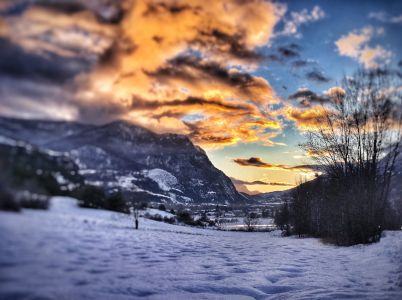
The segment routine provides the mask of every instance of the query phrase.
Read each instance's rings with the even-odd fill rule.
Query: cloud
[[[312,108],[313,104],[318,104],[322,105],[334,103],[339,103],[345,96],[346,92],[343,88],[338,86],[335,86],[330,88],[325,91],[321,95],[314,92],[307,88],[300,88],[294,93],[288,96],[288,100],[296,100],[305,108]],[[294,110],[290,115],[294,116],[291,118],[295,120],[295,116],[298,115],[300,120],[301,114],[297,113],[296,114]],[[293,110],[291,107],[290,110]],[[289,115],[289,109],[288,110]],[[321,112],[321,107],[320,110]]]
[[[114,24],[120,22],[129,3],[129,1],[119,0],[114,1],[94,0],[66,0],[62,1],[46,0],[3,0],[0,4],[0,16],[15,16],[22,13],[32,5],[41,8],[58,13],[70,14],[70,15],[88,11],[91,11],[97,18],[101,22]]]
[[[0,61],[2,68],[0,88],[3,97],[2,102],[8,105],[1,111],[17,117],[23,111],[26,116],[37,116],[40,111],[41,103],[46,103],[48,107],[65,107],[65,118],[97,123],[116,118],[123,118],[160,132],[172,132],[189,134],[193,141],[206,147],[214,147],[241,142],[253,142],[263,139],[268,144],[275,144],[270,140],[280,133],[282,125],[277,116],[270,112],[270,107],[280,101],[267,80],[253,74],[262,58],[258,48],[268,44],[273,35],[274,28],[284,14],[283,5],[261,0],[242,1],[234,0],[220,0],[208,2],[200,0],[188,1],[175,0],[113,1],[94,0],[48,1],[2,1],[0,8],[2,19],[0,38],[7,42],[7,60],[17,62],[13,67],[9,62]],[[53,114],[49,111],[42,115],[62,119],[64,114]],[[24,87],[16,91],[20,79],[24,79]],[[201,119],[193,120],[189,117],[195,114],[200,115]],[[35,93],[28,94],[36,84]]]
[[[260,193],[259,191],[250,191],[248,187],[253,186],[270,186],[289,187],[293,187],[296,185],[282,182],[269,182],[260,180],[252,181],[246,181],[230,177],[231,180],[235,186],[236,190],[240,192],[252,195]]]
[[[306,60],[300,59],[293,62],[292,63],[292,67],[297,69],[300,68],[307,67],[311,65],[316,65],[317,63],[317,61],[309,59]]]
[[[237,158],[233,160],[233,161],[239,165],[244,166],[249,166],[267,169],[274,170],[292,171],[301,172],[310,172],[314,171],[314,166],[307,165],[291,166],[280,164],[273,164],[262,161],[262,159],[258,157],[251,157],[247,159]]]
[[[313,70],[308,72],[305,75],[308,80],[314,81],[318,83],[326,83],[332,80],[320,71],[318,70]]]
[[[35,81],[45,81],[51,83],[62,83],[72,79],[84,70],[88,69],[90,65],[90,62],[84,58],[76,57],[65,57],[54,54],[44,56],[37,53],[27,51],[7,39],[0,38],[0,76],[6,76],[18,79],[29,79]]]
[[[336,86],[334,86],[325,91],[324,90],[324,95],[325,95],[331,99],[332,101],[336,103],[346,95],[346,91],[342,87]]]
[[[208,90],[218,90],[222,93],[229,93],[243,99],[250,98],[258,103],[267,101],[264,95],[272,94],[272,90],[267,81],[260,77],[250,75],[249,73],[241,71],[235,68],[227,68],[224,64],[191,56],[180,56],[169,61],[163,66],[154,71],[145,72],[151,79],[155,79],[161,84],[186,86],[191,87],[195,90],[200,90],[208,92]]]
[[[294,107],[288,107],[283,109],[282,113],[290,120],[294,121],[297,128],[302,131],[315,130],[322,128],[323,124],[323,119],[327,115],[328,111],[321,106],[307,106],[307,108],[302,108],[302,109]]]
[[[298,44],[294,43],[290,43],[290,44],[283,45],[275,48],[272,48],[272,50],[271,54],[267,54],[262,57],[264,61],[266,61],[278,63],[283,63],[286,61],[294,59],[300,57],[300,51],[302,48]]]
[[[279,186],[296,186],[293,184],[282,182],[268,182],[260,180],[252,181],[246,181],[230,177],[231,181],[235,184],[250,185],[260,185]]]
[[[290,58],[294,58],[299,57],[300,53],[299,55],[300,46],[299,46],[296,44],[289,44],[291,45],[283,46],[278,48],[278,51],[281,56],[286,59]]]
[[[33,53],[44,56],[51,55],[57,55],[61,57],[78,58],[84,58],[89,60],[93,60],[111,46],[114,33],[113,26],[99,23],[96,17],[92,13],[88,11],[76,13],[72,15],[40,6],[35,5],[26,10],[19,15],[3,18],[3,27],[0,33],[1,37],[24,49],[24,51]]]
[[[317,22],[325,17],[325,12],[318,6],[314,6],[311,11],[304,9],[298,12],[291,12],[290,17],[284,20],[284,26],[282,30],[276,33],[277,36],[295,36],[300,38],[302,36],[299,30],[300,26],[310,23]]]
[[[381,36],[385,30],[382,28],[376,28],[368,26],[358,30],[353,31],[343,36],[335,42],[338,51],[340,55],[350,57],[362,64],[367,68],[376,68],[381,66],[390,62],[390,58],[394,55],[392,52],[379,45],[369,46],[370,41],[375,37]]]
[[[212,148],[227,145],[231,145],[239,142],[248,143],[264,141],[266,146],[278,145],[277,143],[270,141],[281,132],[280,130],[281,124],[274,120],[265,119],[255,120],[249,119],[249,121],[241,119],[242,114],[229,114],[224,118],[222,118],[218,115],[191,122],[184,122],[187,126],[189,130],[188,134],[196,144],[207,145]],[[277,130],[267,132],[267,129],[275,129]]]
[[[373,12],[369,13],[368,17],[372,19],[378,20],[378,21],[386,23],[392,23],[397,24],[402,23],[402,15],[392,16],[387,13],[383,11],[376,11],[378,12]]]
[[[329,101],[329,97],[319,95],[312,91],[306,88],[299,88],[295,93],[290,95],[287,99],[294,100],[298,100],[302,105],[307,107],[311,106],[312,103],[321,103],[321,104],[325,103]]]

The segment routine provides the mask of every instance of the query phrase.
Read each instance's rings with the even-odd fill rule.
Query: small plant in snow
[[[247,231],[253,231],[256,229],[256,225],[258,225],[259,221],[257,214],[253,213],[247,213],[243,220],[244,224],[246,227]]]

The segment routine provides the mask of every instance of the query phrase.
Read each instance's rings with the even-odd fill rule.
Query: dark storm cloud
[[[299,89],[298,91],[288,97],[288,99],[293,100],[297,100],[304,106],[310,106],[312,102],[313,103],[322,103],[327,102],[330,100],[327,96],[323,96],[319,95],[312,91],[308,89]]]
[[[71,1],[58,1],[57,3],[52,1],[37,1],[36,6],[45,8],[51,10],[61,12],[68,14],[72,14],[80,12],[87,10],[86,6],[83,3]]]
[[[18,1],[12,0],[3,0],[4,4],[0,10],[0,16],[7,16],[20,15],[27,9],[31,7],[40,7],[52,11],[68,14],[73,14],[85,11],[92,11],[96,16],[100,22],[115,24],[119,23],[122,19],[125,12],[124,3],[129,1],[122,0],[110,1],[106,2],[101,0],[90,1],[84,0],[61,0],[57,1],[51,0],[22,0]]]
[[[175,107],[179,106],[183,107],[188,106],[200,106],[217,107],[215,108],[231,111],[246,111],[250,110],[250,106],[244,105],[240,105],[232,104],[226,101],[205,99],[198,97],[189,97],[183,100],[161,101],[154,101],[144,100],[138,97],[134,96],[132,102],[132,107],[138,110],[150,110],[163,107]]]
[[[273,49],[271,54],[265,54],[263,58],[266,61],[274,62],[279,63],[283,63],[290,60],[300,57],[300,51],[303,49],[298,44],[292,43],[291,44],[287,44]]]
[[[182,56],[169,61],[167,65],[153,72],[146,72],[147,75],[157,77],[162,80],[166,77],[170,79],[175,78],[190,82],[195,82],[199,80],[203,77],[211,78],[213,80],[217,80],[227,85],[234,86],[246,92],[251,87],[257,87],[263,84],[253,76],[247,73],[236,72],[232,72],[217,62],[206,62],[202,61],[198,58],[187,56]]]
[[[224,32],[217,29],[213,29],[215,30],[207,31],[199,30],[199,37],[190,42],[195,45],[199,45],[203,47],[208,45],[214,47],[216,52],[220,52],[226,55],[243,60],[250,61],[259,61],[263,59],[263,55],[262,55],[256,51],[250,50],[244,43],[245,35],[239,32],[234,34],[229,34]]]
[[[320,71],[318,70],[313,70],[306,73],[305,76],[308,80],[314,81],[318,83],[326,83],[332,80]]]
[[[297,171],[308,172],[313,171],[314,167],[315,166],[306,165],[290,166],[282,164],[275,164],[264,162],[261,158],[257,157],[251,157],[247,159],[237,158],[232,161],[236,163],[239,165],[244,166],[248,166],[261,168],[275,170],[293,171]]]
[[[296,44],[293,43],[288,45],[279,47],[277,50],[280,55],[285,59],[290,59],[295,58],[300,56],[300,53],[301,47]]]
[[[200,7],[196,7],[184,4],[181,5],[177,3],[168,3],[161,2],[157,3],[149,3],[147,9],[143,14],[143,16],[148,17],[150,17],[154,15],[158,15],[160,14],[162,10],[174,15],[175,14],[179,14],[187,10],[189,10],[195,13],[200,10]]]
[[[6,39],[0,37],[0,75],[16,78],[24,78],[36,81],[36,80],[45,81],[53,83],[63,83],[71,79],[79,73],[89,68],[89,62],[83,58],[67,58],[59,56],[55,54],[49,53],[45,56],[29,52],[18,46]]]

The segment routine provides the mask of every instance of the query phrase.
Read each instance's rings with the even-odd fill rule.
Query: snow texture
[[[171,213],[166,211],[164,211],[157,209],[151,208],[147,208],[146,211],[145,209],[141,215],[145,215],[147,213],[151,216],[159,215],[163,217],[168,217],[170,218],[175,216]]]
[[[166,224],[140,218],[140,230],[133,230],[133,222],[129,216],[107,211],[78,208],[76,200],[70,198],[54,197],[49,211],[25,210],[21,213],[0,212],[0,299],[234,299],[402,299],[402,232],[386,232],[380,243],[367,246],[361,245],[343,248],[322,244],[318,239],[281,238],[277,232],[265,233],[226,232]]]
[[[148,177],[157,183],[160,189],[164,191],[169,191],[173,188],[178,184],[178,181],[176,177],[170,173],[162,169],[161,169],[155,168],[157,169],[152,169],[148,171],[146,171],[147,173],[147,177]]]

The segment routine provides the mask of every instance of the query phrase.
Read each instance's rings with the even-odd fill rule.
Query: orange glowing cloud
[[[0,28],[0,36],[21,47],[24,51],[46,57],[50,55],[72,60],[64,63],[71,78],[58,89],[63,92],[63,99],[76,118],[91,122],[104,122],[111,119],[122,118],[159,132],[171,132],[188,134],[194,142],[207,147],[215,147],[242,142],[254,142],[263,140],[266,145],[273,145],[272,138],[281,133],[282,123],[271,111],[271,105],[280,101],[267,80],[253,74],[262,58],[258,51],[259,47],[267,45],[273,36],[274,28],[285,12],[285,6],[265,0],[240,1],[236,0],[218,0],[214,1],[194,0],[190,1],[178,0],[126,0],[112,1],[95,0],[89,1],[77,0],[72,4],[32,2],[20,15],[6,17]],[[12,1],[7,1],[8,5],[14,5]],[[192,119],[196,114],[200,118]]]
[[[294,121],[297,128],[303,131],[314,130],[321,128],[325,123],[322,122],[327,115],[329,111],[322,106],[312,106],[312,107],[301,109],[293,107],[287,107],[283,112],[286,117],[290,120]]]
[[[251,157],[248,159],[237,158],[233,160],[233,161],[239,165],[244,166],[248,166],[261,168],[273,170],[293,171],[300,172],[313,172],[314,170],[314,166],[306,165],[291,166],[280,164],[273,164],[262,161],[262,159],[258,157]]]
[[[109,93],[116,99],[120,99],[127,112],[124,117],[144,126],[153,128],[160,132],[179,132],[189,134],[195,142],[207,147],[245,142],[255,142],[262,136],[268,140],[277,134],[264,132],[268,129],[280,131],[281,123],[268,112],[269,106],[279,101],[268,82],[262,77],[252,75],[248,72],[254,69],[261,58],[255,49],[268,43],[275,25],[283,13],[274,3],[260,0],[249,1],[242,3],[238,1],[171,1],[137,1],[127,12],[120,26],[119,36],[108,58],[89,78],[87,82],[91,89]],[[202,114],[202,120],[190,121],[185,118],[194,114]]]

